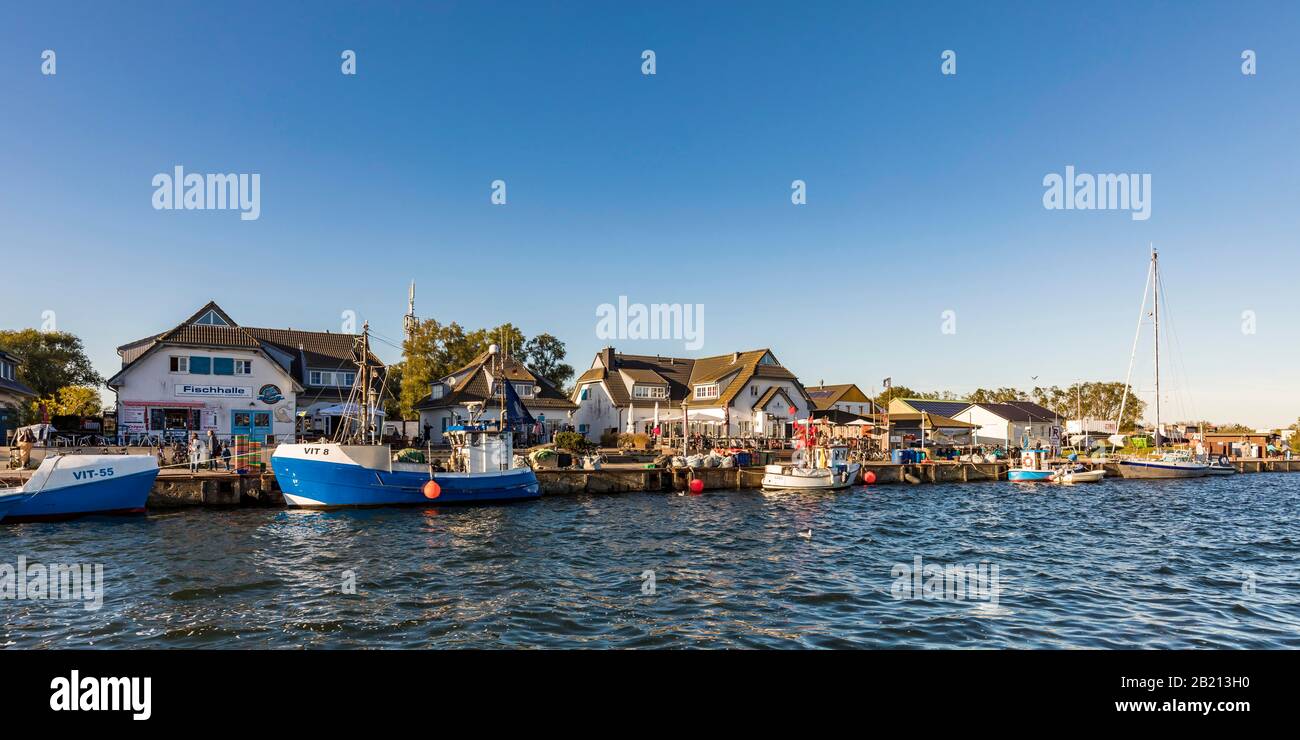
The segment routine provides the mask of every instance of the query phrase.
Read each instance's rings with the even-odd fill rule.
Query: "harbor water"
[[[9,648],[665,648],[679,647],[844,648],[1300,648],[1300,475],[1262,474],[1198,480],[1146,481],[1109,480],[1093,485],[982,483],[854,488],[839,493],[767,495],[754,491],[720,491],[698,496],[657,493],[554,497],[501,507],[312,511],[269,509],[194,510],[63,522],[0,525],[0,564],[102,564],[102,605],[88,610],[84,600],[0,599],[0,645]],[[928,567],[969,566],[970,583],[929,589]]]

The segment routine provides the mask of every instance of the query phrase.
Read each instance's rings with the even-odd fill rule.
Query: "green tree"
[[[522,359],[531,370],[545,378],[558,389],[564,389],[575,374],[574,368],[563,362],[567,354],[565,343],[548,333],[542,333],[528,340],[523,346]]]
[[[401,401],[402,379],[404,363],[398,362],[387,366],[385,370],[385,377],[382,386],[382,400],[385,417],[388,421],[395,421],[415,418],[414,414],[409,415],[403,412]]]
[[[40,416],[40,405],[44,404],[46,409],[51,416],[71,415],[82,416],[99,416],[102,412],[102,405],[98,390],[88,386],[64,386],[51,395],[32,402],[30,418],[35,422]]]
[[[18,371],[18,379],[31,388],[42,398],[51,398],[64,386],[86,386],[97,387],[103,385],[105,379],[95,371],[78,336],[67,332],[41,331],[30,329],[0,331],[0,349],[20,356],[24,361]]]
[[[417,416],[414,406],[429,393],[429,387],[432,382],[449,374],[469,361],[465,357],[468,352],[467,337],[462,327],[454,322],[444,325],[434,319],[424,319],[419,322],[403,343],[403,355],[401,376],[398,381],[399,415],[403,418],[413,418]]]

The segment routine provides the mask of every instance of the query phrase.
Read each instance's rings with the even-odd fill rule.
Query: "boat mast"
[[[1159,352],[1159,293],[1158,254],[1152,245],[1151,263],[1153,290],[1153,320],[1155,388],[1155,415],[1156,423],[1155,434],[1157,455],[1159,453],[1162,445],[1160,401],[1160,375]]]
[[[362,444],[367,443],[367,436],[373,436],[370,431],[369,376],[368,358],[369,354],[368,343],[368,320],[363,325],[363,334],[361,340],[361,351],[358,363],[360,371],[359,375],[361,398],[361,416],[359,420],[361,427],[360,439]],[[373,445],[373,437],[369,443]]]

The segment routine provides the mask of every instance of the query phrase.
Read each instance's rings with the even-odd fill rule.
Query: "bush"
[[[619,447],[619,440],[621,435],[618,432],[610,430],[603,433],[600,438],[600,446],[606,448]]]
[[[650,437],[644,433],[628,434],[620,434],[618,440],[618,447],[626,449],[632,449],[645,450],[650,448]]]
[[[581,452],[591,446],[582,433],[568,431],[563,431],[557,433],[554,438],[555,446],[560,449],[568,450],[572,452]]]

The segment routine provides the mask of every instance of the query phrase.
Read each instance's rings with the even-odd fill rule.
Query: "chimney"
[[[608,346],[601,351],[601,362],[607,370],[611,370],[615,369],[615,351],[612,346]]]
[[[738,362],[740,352],[733,352],[733,356],[731,360],[731,364],[736,364],[734,363]]]

